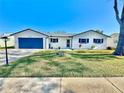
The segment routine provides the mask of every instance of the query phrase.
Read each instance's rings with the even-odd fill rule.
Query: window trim
[[[86,44],[89,43],[89,38],[79,38],[79,42],[80,44]],[[83,40],[85,40],[83,41]],[[85,42],[84,42],[85,41]]]
[[[98,44],[103,44],[104,43],[104,39],[103,38],[101,39],[94,38],[93,41],[93,43]]]
[[[58,38],[50,38],[50,42],[53,43],[58,43]]]

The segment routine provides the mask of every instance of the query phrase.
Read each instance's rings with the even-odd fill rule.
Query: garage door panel
[[[19,40],[19,48],[26,49],[43,49],[43,38],[21,38],[17,39]]]

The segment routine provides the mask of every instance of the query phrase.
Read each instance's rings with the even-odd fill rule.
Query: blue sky
[[[115,18],[113,7],[113,0],[0,0],[0,33],[11,32],[16,32],[27,28],[31,28],[35,30],[48,32],[63,31],[73,33],[77,33],[83,31],[85,31],[91,29],[99,29],[104,31],[104,33],[109,34],[116,32],[119,32],[119,26]],[[122,1],[120,1],[119,7],[123,6],[122,5]]]

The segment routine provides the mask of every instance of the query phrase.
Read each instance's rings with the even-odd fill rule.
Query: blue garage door
[[[18,39],[19,43],[19,48],[22,49],[43,49],[43,38],[20,38]]]

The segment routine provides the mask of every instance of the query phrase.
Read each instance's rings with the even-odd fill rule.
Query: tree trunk
[[[123,56],[124,56],[124,22],[122,26],[120,26],[120,30],[119,39],[116,50],[115,49],[114,55]]]
[[[117,0],[115,0],[114,5],[115,12],[116,14],[116,18],[120,26],[120,31],[119,38],[116,50],[115,49],[114,55],[123,56],[124,56],[124,4],[123,7],[121,17],[120,19],[119,17],[119,13],[117,4]]]

